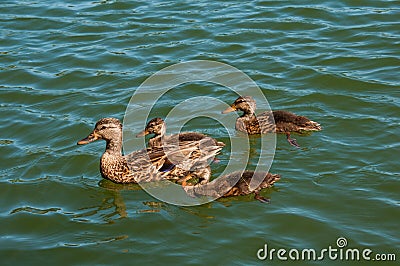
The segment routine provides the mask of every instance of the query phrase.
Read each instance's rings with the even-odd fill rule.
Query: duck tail
[[[266,188],[271,186],[276,182],[280,180],[281,176],[279,174],[275,174],[267,173],[264,179],[264,180],[261,185],[262,188]]]
[[[243,172],[242,177],[249,185],[249,190],[251,191],[255,190],[259,191],[258,190],[270,187],[276,182],[280,180],[281,176],[278,174],[274,174],[267,172],[262,172],[264,171],[258,172],[256,172],[248,170]],[[254,178],[254,180],[251,179]],[[254,184],[252,183],[255,182]]]
[[[308,121],[306,128],[307,130],[312,131],[318,131],[322,130],[322,128],[320,124],[314,121],[310,120],[311,121]]]

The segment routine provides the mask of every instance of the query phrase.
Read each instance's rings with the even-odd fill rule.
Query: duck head
[[[118,119],[114,118],[102,118],[97,122],[93,131],[85,138],[77,142],[78,145],[82,145],[87,144],[94,141],[102,139],[106,141],[108,143],[112,141],[120,141],[122,138],[122,125],[120,121]]]
[[[236,99],[234,103],[229,107],[223,111],[221,112],[224,114],[239,110],[244,112],[246,114],[254,114],[256,107],[256,103],[254,99],[250,96],[240,96],[240,97]]]
[[[166,126],[164,120],[160,118],[155,118],[151,120],[150,120],[147,125],[145,129],[141,132],[136,135],[136,137],[139,137],[144,136],[150,134],[154,134],[155,136],[164,135],[166,131]]]

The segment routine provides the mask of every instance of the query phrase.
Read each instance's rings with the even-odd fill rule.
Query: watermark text
[[[336,246],[329,246],[320,250],[310,248],[300,249],[289,249],[281,248],[277,249],[268,247],[268,243],[263,245],[265,246],[257,251],[257,258],[260,260],[280,260],[285,261],[290,260],[297,261],[295,260],[309,261],[326,260],[324,259],[333,260],[356,261],[366,260],[364,261],[396,261],[396,253],[375,253],[369,248],[362,249],[356,248],[347,248],[347,239],[343,237],[339,237],[336,242]]]

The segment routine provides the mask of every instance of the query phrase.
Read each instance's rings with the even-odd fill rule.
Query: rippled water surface
[[[350,248],[371,249],[374,253],[394,253],[399,261],[400,177],[399,155],[400,151],[400,94],[399,87],[400,47],[399,24],[400,10],[398,1],[211,1],[7,1],[0,2],[0,90],[1,94],[0,141],[1,150],[0,187],[0,252],[2,265],[51,265],[105,265],[151,263],[163,265],[248,265],[277,263],[257,259],[257,251],[266,244],[271,248],[321,249],[336,245],[337,238],[345,237]],[[270,172],[282,174],[282,180],[262,194],[271,199],[271,204],[262,204],[249,196],[220,200],[198,207],[180,207],[160,202],[147,194],[136,185],[121,186],[102,179],[98,169],[99,158],[104,149],[104,142],[78,147],[76,141],[86,136],[99,118],[112,116],[122,119],[130,97],[142,82],[152,74],[172,64],[197,59],[224,62],[243,71],[257,83],[273,109],[284,109],[307,116],[321,123],[324,131],[296,136],[300,149],[289,146],[284,136],[278,135],[275,157]],[[231,104],[236,97],[229,89],[211,84],[187,84],[161,98],[153,110],[154,115],[163,116],[177,103],[195,96],[211,96]],[[194,119],[184,129],[203,132],[228,142],[227,129],[209,119]],[[212,166],[215,174],[220,173],[229,159],[229,150],[223,150],[219,163]],[[258,154],[257,136],[249,140]],[[193,105],[211,109],[206,102],[194,102]],[[221,110],[211,110],[218,116]],[[340,263],[325,259],[325,263]]]

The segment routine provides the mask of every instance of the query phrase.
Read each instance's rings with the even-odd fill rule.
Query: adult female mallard
[[[170,179],[174,180],[178,179],[182,176],[187,175],[194,170],[200,171],[203,162],[209,158],[216,155],[222,147],[208,146],[207,154],[199,152],[199,147],[194,145],[182,147],[178,150],[167,150],[160,148],[144,149],[133,152],[127,155],[122,155],[122,125],[118,119],[112,118],[103,118],[97,122],[93,131],[88,136],[77,143],[79,145],[87,144],[94,141],[102,139],[106,141],[106,149],[101,157],[100,164],[100,171],[103,177],[117,183],[133,183],[153,181],[164,179]]]
[[[232,105],[222,112],[223,114],[239,110],[244,112],[236,121],[236,129],[239,131],[246,132],[250,134],[282,133],[286,134],[289,143],[294,146],[299,147],[295,139],[290,138],[290,132],[296,132],[300,133],[304,131],[317,131],[321,130],[320,124],[311,120],[304,116],[300,116],[290,112],[282,110],[271,111],[262,113],[256,116],[255,114],[256,106],[255,100],[250,96],[239,96]]]
[[[264,203],[268,202],[270,201],[259,194],[262,189],[271,187],[276,181],[280,180],[281,176],[277,174],[273,174],[266,172],[242,171],[237,171],[221,177],[221,181],[215,179],[215,183],[210,188],[209,184],[203,185],[197,185],[191,186],[184,184],[184,188],[187,194],[192,197],[197,196],[211,196],[216,198],[223,197],[241,196],[245,195],[254,194],[254,198]],[[251,190],[250,185],[252,178],[257,178],[257,180],[261,180],[261,182],[255,189]],[[239,180],[235,184],[233,183],[235,180]]]
[[[195,132],[183,132],[167,136],[166,134],[166,125],[164,120],[160,118],[154,118],[149,121],[145,129],[136,135],[138,137],[144,136],[150,134],[155,134],[151,139],[150,137],[148,144],[149,148],[162,148],[166,150],[171,150],[186,149],[189,147],[194,146],[199,147],[199,149],[203,155],[203,159],[213,157],[213,153],[208,156],[209,152],[208,151],[209,149],[213,150],[218,148],[220,149],[225,146],[225,144],[204,134]],[[200,183],[204,184],[208,182],[211,176],[211,169],[208,163],[203,160],[201,162],[203,166],[198,168],[198,170],[194,171],[189,175],[178,181],[180,182],[184,182],[192,178],[192,177],[197,178],[202,181]]]

